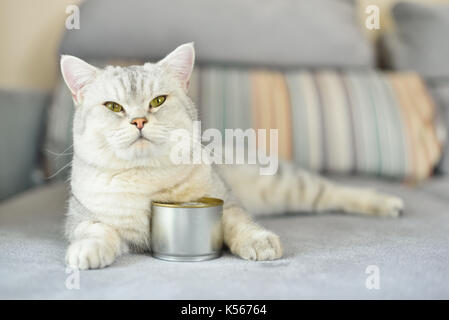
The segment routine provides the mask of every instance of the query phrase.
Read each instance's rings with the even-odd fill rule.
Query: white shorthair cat
[[[368,215],[398,216],[403,206],[401,199],[367,190],[339,186],[300,170],[287,163],[281,163],[279,172],[273,176],[260,176],[257,169],[251,166],[242,165],[217,167],[205,164],[186,164],[176,165],[170,160],[169,152],[173,142],[168,137],[172,130],[183,128],[190,131],[192,124],[197,118],[197,110],[187,94],[188,83],[194,64],[194,44],[183,44],[158,63],[147,63],[141,66],[96,68],[73,56],[62,56],[61,61],[62,74],[75,102],[75,111],[73,127],[74,152],[71,176],[71,194],[67,216],[66,234],[70,242],[65,261],[70,267],[83,269],[100,268],[110,265],[118,255],[130,251],[149,251],[150,202],[154,200],[161,201],[191,201],[206,196],[221,198],[225,201],[223,219],[224,239],[231,252],[245,259],[256,260],[272,260],[282,257],[282,246],[278,236],[253,222],[247,212],[261,213],[265,212],[276,213],[305,210],[318,211],[335,209]]]

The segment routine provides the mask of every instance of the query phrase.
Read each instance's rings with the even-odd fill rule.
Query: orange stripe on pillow
[[[251,104],[254,129],[267,129],[267,136],[266,147],[269,151],[270,146],[269,135],[269,129],[278,129],[279,135],[278,147],[279,157],[286,159],[292,159],[292,144],[290,99],[285,78],[281,73],[270,72],[262,70],[252,71],[250,76],[251,84]]]
[[[291,115],[291,107],[290,98],[285,77],[282,73],[277,72],[272,75],[273,84],[272,95],[272,110],[273,118],[275,121],[275,125],[271,128],[277,128],[279,131],[279,156],[284,159],[292,160],[292,138]]]
[[[411,176],[414,176],[416,173],[418,164],[417,147],[414,143],[414,137],[412,127],[412,121],[409,114],[409,108],[407,107],[407,103],[404,99],[404,96],[401,87],[401,80],[398,76],[398,74],[391,73],[387,73],[386,76],[389,79],[400,110],[401,117],[404,124],[405,136],[407,145],[409,162],[410,166],[406,171],[406,175],[405,179],[407,183]]]
[[[407,118],[411,133],[410,142],[413,146],[414,169],[411,174],[415,177],[415,180],[421,180],[427,178],[430,174],[433,167],[430,162],[429,156],[423,136],[424,130],[420,114],[415,112],[414,101],[416,98],[416,92],[411,92],[411,90],[407,90],[407,85],[404,83],[408,80],[406,74],[396,74],[395,77],[396,89],[401,101],[400,105],[404,108],[405,114]]]
[[[435,107],[425,88],[425,85],[421,78],[415,73],[411,73],[409,80],[406,84],[415,95],[414,104],[416,114],[421,116],[422,118],[420,122],[422,125],[423,146],[426,148],[429,159],[430,166],[428,175],[430,176],[433,171],[433,167],[437,164],[442,152],[441,145],[437,136],[436,129],[434,123]],[[421,113],[420,110],[424,110]]]

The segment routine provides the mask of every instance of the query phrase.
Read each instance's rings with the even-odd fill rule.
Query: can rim
[[[194,201],[195,202],[199,202],[199,204],[194,204],[187,202],[170,202],[156,201],[152,201],[152,205],[160,207],[182,208],[198,208],[213,207],[222,206],[224,202],[223,201],[222,199],[209,197],[203,197],[199,199]]]

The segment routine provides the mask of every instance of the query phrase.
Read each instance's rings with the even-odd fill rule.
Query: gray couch
[[[418,186],[408,186],[403,183],[361,176],[331,177],[340,182],[374,188],[400,196],[404,199],[406,208],[402,217],[395,219],[369,218],[333,212],[315,215],[305,213],[259,218],[257,222],[281,235],[286,253],[282,259],[270,262],[248,262],[226,253],[219,259],[198,263],[165,262],[152,258],[150,254],[120,256],[111,267],[100,270],[82,271],[79,275],[79,289],[71,287],[78,276],[65,268],[64,259],[67,243],[62,234],[67,195],[67,182],[59,180],[44,184],[36,168],[41,150],[36,151],[37,141],[30,142],[27,136],[38,137],[46,124],[43,120],[40,126],[27,126],[27,133],[13,141],[6,130],[1,133],[11,143],[0,145],[1,197],[9,199],[0,204],[0,298],[55,299],[121,298],[126,299],[306,299],[314,298],[333,299],[448,299],[449,293],[449,177],[437,176]],[[231,0],[226,5],[198,0],[190,1],[187,7],[180,1],[137,1],[112,1],[98,0],[85,3],[81,8],[81,29],[67,32],[62,43],[61,52],[92,59],[127,58],[158,58],[183,42],[196,40],[199,63],[248,64],[305,67],[370,68],[374,66],[374,51],[354,27],[352,1],[341,0],[291,1],[281,2],[257,1],[259,10],[250,17],[241,14],[256,4],[254,0]],[[228,44],[227,50],[217,50],[216,38]],[[61,154],[67,146],[54,144],[51,150]],[[69,128],[55,128],[59,139]],[[369,286],[378,275],[379,289]],[[207,10],[215,12],[215,20],[200,10]],[[21,194],[10,195],[37,184],[41,184]],[[271,49],[282,47],[282,59]],[[26,156],[30,163],[24,163],[13,160]],[[164,24],[169,27],[157,30],[152,27]],[[246,31],[239,37],[235,37],[243,26]],[[168,11],[173,19],[164,22]],[[206,27],[211,23],[217,24],[214,30]],[[16,170],[8,171],[12,164]]]
[[[404,215],[397,219],[378,219],[332,213],[318,215],[298,214],[258,219],[259,223],[279,233],[284,244],[285,254],[282,259],[270,262],[248,262],[226,253],[219,259],[200,263],[168,262],[155,259],[148,254],[122,256],[111,266],[101,270],[82,271],[79,276],[79,289],[67,289],[66,284],[72,273],[66,273],[64,258],[67,243],[62,234],[66,194],[65,184],[61,182],[38,188],[3,203],[0,208],[0,298],[63,299],[250,299],[441,299],[449,298],[448,252],[449,246],[449,178],[436,178],[417,188],[366,178],[338,178],[337,180],[355,185],[375,187],[382,191],[396,194],[404,198],[406,205]],[[379,268],[379,289],[368,289],[365,284],[370,274],[365,273],[372,264]]]

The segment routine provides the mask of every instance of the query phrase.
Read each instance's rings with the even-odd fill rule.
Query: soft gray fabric
[[[383,46],[387,55],[387,64],[395,69],[404,70],[413,70],[417,71],[424,77],[428,79],[433,78],[449,78],[449,43],[447,36],[449,33],[449,4],[440,3],[436,4],[409,2],[400,2],[393,7],[392,12],[395,21],[396,31],[386,36],[383,41]]]
[[[0,201],[18,192],[22,191],[39,182],[42,175],[38,170],[39,152],[41,146],[44,124],[46,117],[46,107],[50,96],[44,92],[25,90],[10,90],[0,89],[0,96],[0,187]]]
[[[110,267],[100,270],[82,271],[80,275],[80,290],[68,290],[65,286],[67,275],[63,260],[67,243],[62,238],[62,227],[66,193],[63,183],[39,188],[0,205],[0,298],[23,298],[80,299],[93,298],[178,299],[275,299],[328,298],[381,299],[414,298],[449,298],[448,250],[449,220],[449,179],[434,179],[416,189],[383,181],[359,178],[345,180],[355,185],[375,187],[385,192],[390,192],[404,197],[406,208],[404,216],[398,219],[382,219],[338,214],[302,215],[292,215],[260,219],[260,223],[280,234],[285,248],[285,255],[283,259],[271,262],[248,262],[226,253],[222,258],[206,262],[192,263],[163,262],[148,255],[126,255],[121,257]],[[367,275],[365,271],[368,265],[377,265],[380,269],[380,290],[368,290],[365,286]]]
[[[127,1],[113,0],[96,0],[83,3],[80,9],[80,30],[67,30],[61,45],[60,53],[76,55],[85,58],[141,58],[155,60],[162,57],[182,43],[194,41],[197,49],[199,63],[231,63],[257,65],[288,66],[372,66],[374,56],[372,47],[363,35],[357,22],[353,1],[343,0],[285,0],[281,1],[263,0],[233,0],[221,1],[199,0],[131,0]]]

